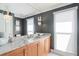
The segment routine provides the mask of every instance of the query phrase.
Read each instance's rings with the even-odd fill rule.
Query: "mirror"
[[[11,17],[9,18],[10,17],[5,18],[4,15],[5,14],[0,13],[0,45],[2,45],[8,43],[9,37],[13,37],[13,17],[9,15],[7,15]],[[8,21],[8,22],[7,23],[7,21]]]
[[[5,24],[4,15],[0,13],[0,38],[3,38],[4,37],[5,29]]]

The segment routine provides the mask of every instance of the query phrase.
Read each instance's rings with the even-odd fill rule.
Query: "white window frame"
[[[76,34],[75,37],[76,40],[77,40],[77,9],[78,7],[68,8],[69,9],[61,10],[61,11],[58,11],[53,13],[54,16],[56,13],[64,12],[69,10],[73,10],[73,9],[76,10],[76,14],[75,15],[76,16],[76,20],[75,21],[73,20],[74,23],[75,25],[74,25],[75,27],[74,28],[76,28],[75,30],[75,33],[74,34]],[[57,33],[55,32],[56,29],[55,28],[56,21],[54,20],[54,45],[55,45],[55,39],[57,38],[55,37]],[[60,31],[58,34],[71,34],[71,33],[61,33]],[[77,55],[77,50],[76,52],[75,55]],[[61,52],[60,53],[63,54]],[[57,50],[55,51],[56,52]],[[78,49],[76,48],[76,49]],[[77,43],[77,42],[76,42]],[[77,44],[76,44],[77,45]],[[58,51],[59,52],[59,51]]]
[[[34,34],[34,22],[34,17],[26,19],[27,23],[27,34],[29,35]],[[30,25],[32,24],[33,27],[32,28],[33,30],[31,31],[30,32],[28,28],[31,28],[29,27],[28,26],[28,21],[32,21]]]

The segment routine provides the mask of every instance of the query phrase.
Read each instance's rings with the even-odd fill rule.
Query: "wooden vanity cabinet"
[[[2,55],[3,56],[23,56],[24,55],[24,51],[23,47],[21,48],[19,48],[9,52]]]
[[[49,55],[48,54],[50,51],[50,37],[48,37],[48,38],[44,40],[44,51],[45,55]]]
[[[25,56],[37,56],[37,43],[35,42],[36,43],[32,43],[28,45],[26,45],[25,50]]]
[[[24,48],[24,56],[28,56],[28,47],[27,44]]]
[[[48,37],[44,39],[41,39],[37,42],[32,43],[25,46],[25,56],[44,56],[48,55],[48,54],[50,50],[50,37]]]
[[[49,37],[45,39],[41,39],[38,44],[38,56],[44,56],[48,55],[48,54],[50,50],[50,37]]]
[[[44,40],[43,39],[39,41],[38,46],[38,56],[44,56]]]
[[[50,50],[50,36],[48,37],[40,39],[38,42],[28,43],[30,44],[23,46],[25,47],[18,48],[12,51],[2,55],[5,56],[44,56],[48,55],[48,54]]]
[[[28,56],[37,56],[37,43],[33,43],[29,45],[28,46]]]

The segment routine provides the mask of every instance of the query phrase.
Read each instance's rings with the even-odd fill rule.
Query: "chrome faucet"
[[[9,34],[9,38],[8,36],[9,39],[8,42],[11,43],[13,42],[12,38]]]

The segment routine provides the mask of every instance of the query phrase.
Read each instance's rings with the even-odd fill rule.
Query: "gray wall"
[[[26,29],[25,25],[26,27],[25,22],[26,24],[25,19],[20,18],[16,17],[14,17],[14,36],[19,33],[19,34],[23,35],[27,34],[24,32],[26,32],[25,27]],[[19,20],[20,24],[20,30],[17,34],[16,31],[16,20]]]
[[[55,20],[53,19],[53,14],[51,13],[69,8],[72,8],[72,7],[79,6],[79,4],[78,3],[74,3],[66,6],[63,6],[64,7],[57,8],[53,10],[51,10],[43,13],[40,13],[41,14],[34,15],[30,17],[27,17],[28,18],[34,17],[35,18],[35,21],[34,22],[35,22],[35,32],[51,33],[52,36],[52,41],[51,41],[52,42],[52,45],[51,48],[54,48],[54,45],[53,44],[54,44],[54,37],[53,36],[54,36],[54,22],[53,22]],[[43,21],[43,24],[46,24],[46,26],[45,27],[42,25],[41,27],[38,26],[38,24],[37,24],[38,20],[37,20],[38,16],[41,16]],[[77,46],[78,46],[77,48],[78,48],[79,51],[79,48],[78,48],[79,47],[79,43],[77,43]],[[79,42],[79,38],[77,39],[77,42]],[[79,10],[78,10],[78,15],[79,15]],[[79,19],[79,16],[78,19]],[[78,25],[79,25],[79,24]],[[79,29],[78,29],[79,30]],[[79,34],[78,34],[79,35]],[[78,53],[79,53],[79,52]],[[79,55],[79,54],[78,55]]]
[[[53,15],[51,11],[49,12],[44,13],[34,16],[35,20],[35,32],[50,33],[51,33],[52,37],[52,39],[51,43],[53,43],[53,38],[54,35],[53,26],[54,28],[53,23]],[[42,20],[42,26],[38,26],[37,22],[38,24],[38,17],[41,16]],[[51,48],[53,48],[53,44],[52,44]]]
[[[52,42],[51,47],[52,49],[54,47],[53,42],[53,37],[54,39],[53,35],[54,37],[54,31],[53,26],[54,28],[53,20],[53,16],[52,11],[48,11],[48,12],[43,13],[32,16],[33,18],[34,16],[34,22],[35,26],[34,24],[35,29],[35,33],[38,32],[47,33],[51,33],[52,37],[51,44]],[[42,22],[42,26],[38,26],[38,17],[41,16]],[[32,17],[28,17],[26,19],[30,18]]]

